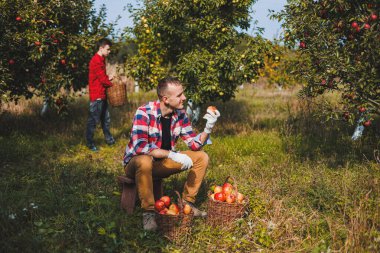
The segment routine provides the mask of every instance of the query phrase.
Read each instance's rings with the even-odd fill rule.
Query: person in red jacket
[[[110,131],[110,114],[108,109],[108,105],[106,93],[106,88],[112,86],[112,82],[113,76],[107,76],[106,71],[105,59],[109,54],[112,43],[108,38],[103,38],[97,42],[97,48],[98,50],[92,58],[89,64],[89,95],[90,99],[89,114],[87,124],[86,135],[87,147],[93,151],[97,151],[98,149],[95,145],[93,140],[94,132],[98,123],[100,122],[105,138],[107,145],[113,145],[115,141]]]

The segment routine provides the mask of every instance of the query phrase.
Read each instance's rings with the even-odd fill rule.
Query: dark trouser
[[[114,141],[112,134],[110,132],[110,114],[108,108],[108,104],[107,100],[98,100],[90,102],[89,113],[89,118],[88,116],[86,135],[87,145],[94,145],[93,138],[96,127],[100,121],[102,127],[106,142],[108,143]]]

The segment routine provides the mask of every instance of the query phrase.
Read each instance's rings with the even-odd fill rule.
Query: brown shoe
[[[155,220],[155,213],[153,212],[144,212],[143,215],[143,229],[149,231],[156,231],[157,229],[157,224]]]
[[[203,218],[207,217],[207,212],[199,210],[194,204],[185,200],[184,202],[189,205],[190,205],[190,208],[191,206],[193,213],[194,211],[194,217],[199,217]]]

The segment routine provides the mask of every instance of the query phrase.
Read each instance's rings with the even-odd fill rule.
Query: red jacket
[[[96,53],[92,58],[89,64],[89,91],[90,101],[94,101],[98,99],[98,98],[102,99],[106,99],[106,87],[108,87],[112,86],[112,84],[107,75],[106,72],[105,58]]]

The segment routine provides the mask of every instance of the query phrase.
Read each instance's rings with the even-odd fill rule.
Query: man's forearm
[[[152,156],[152,157],[160,159],[161,158],[167,158],[169,154],[169,151],[168,150],[160,149],[155,149],[148,154]]]
[[[200,140],[202,144],[202,145],[207,141],[209,134],[208,134],[204,132],[203,131],[200,135]]]

